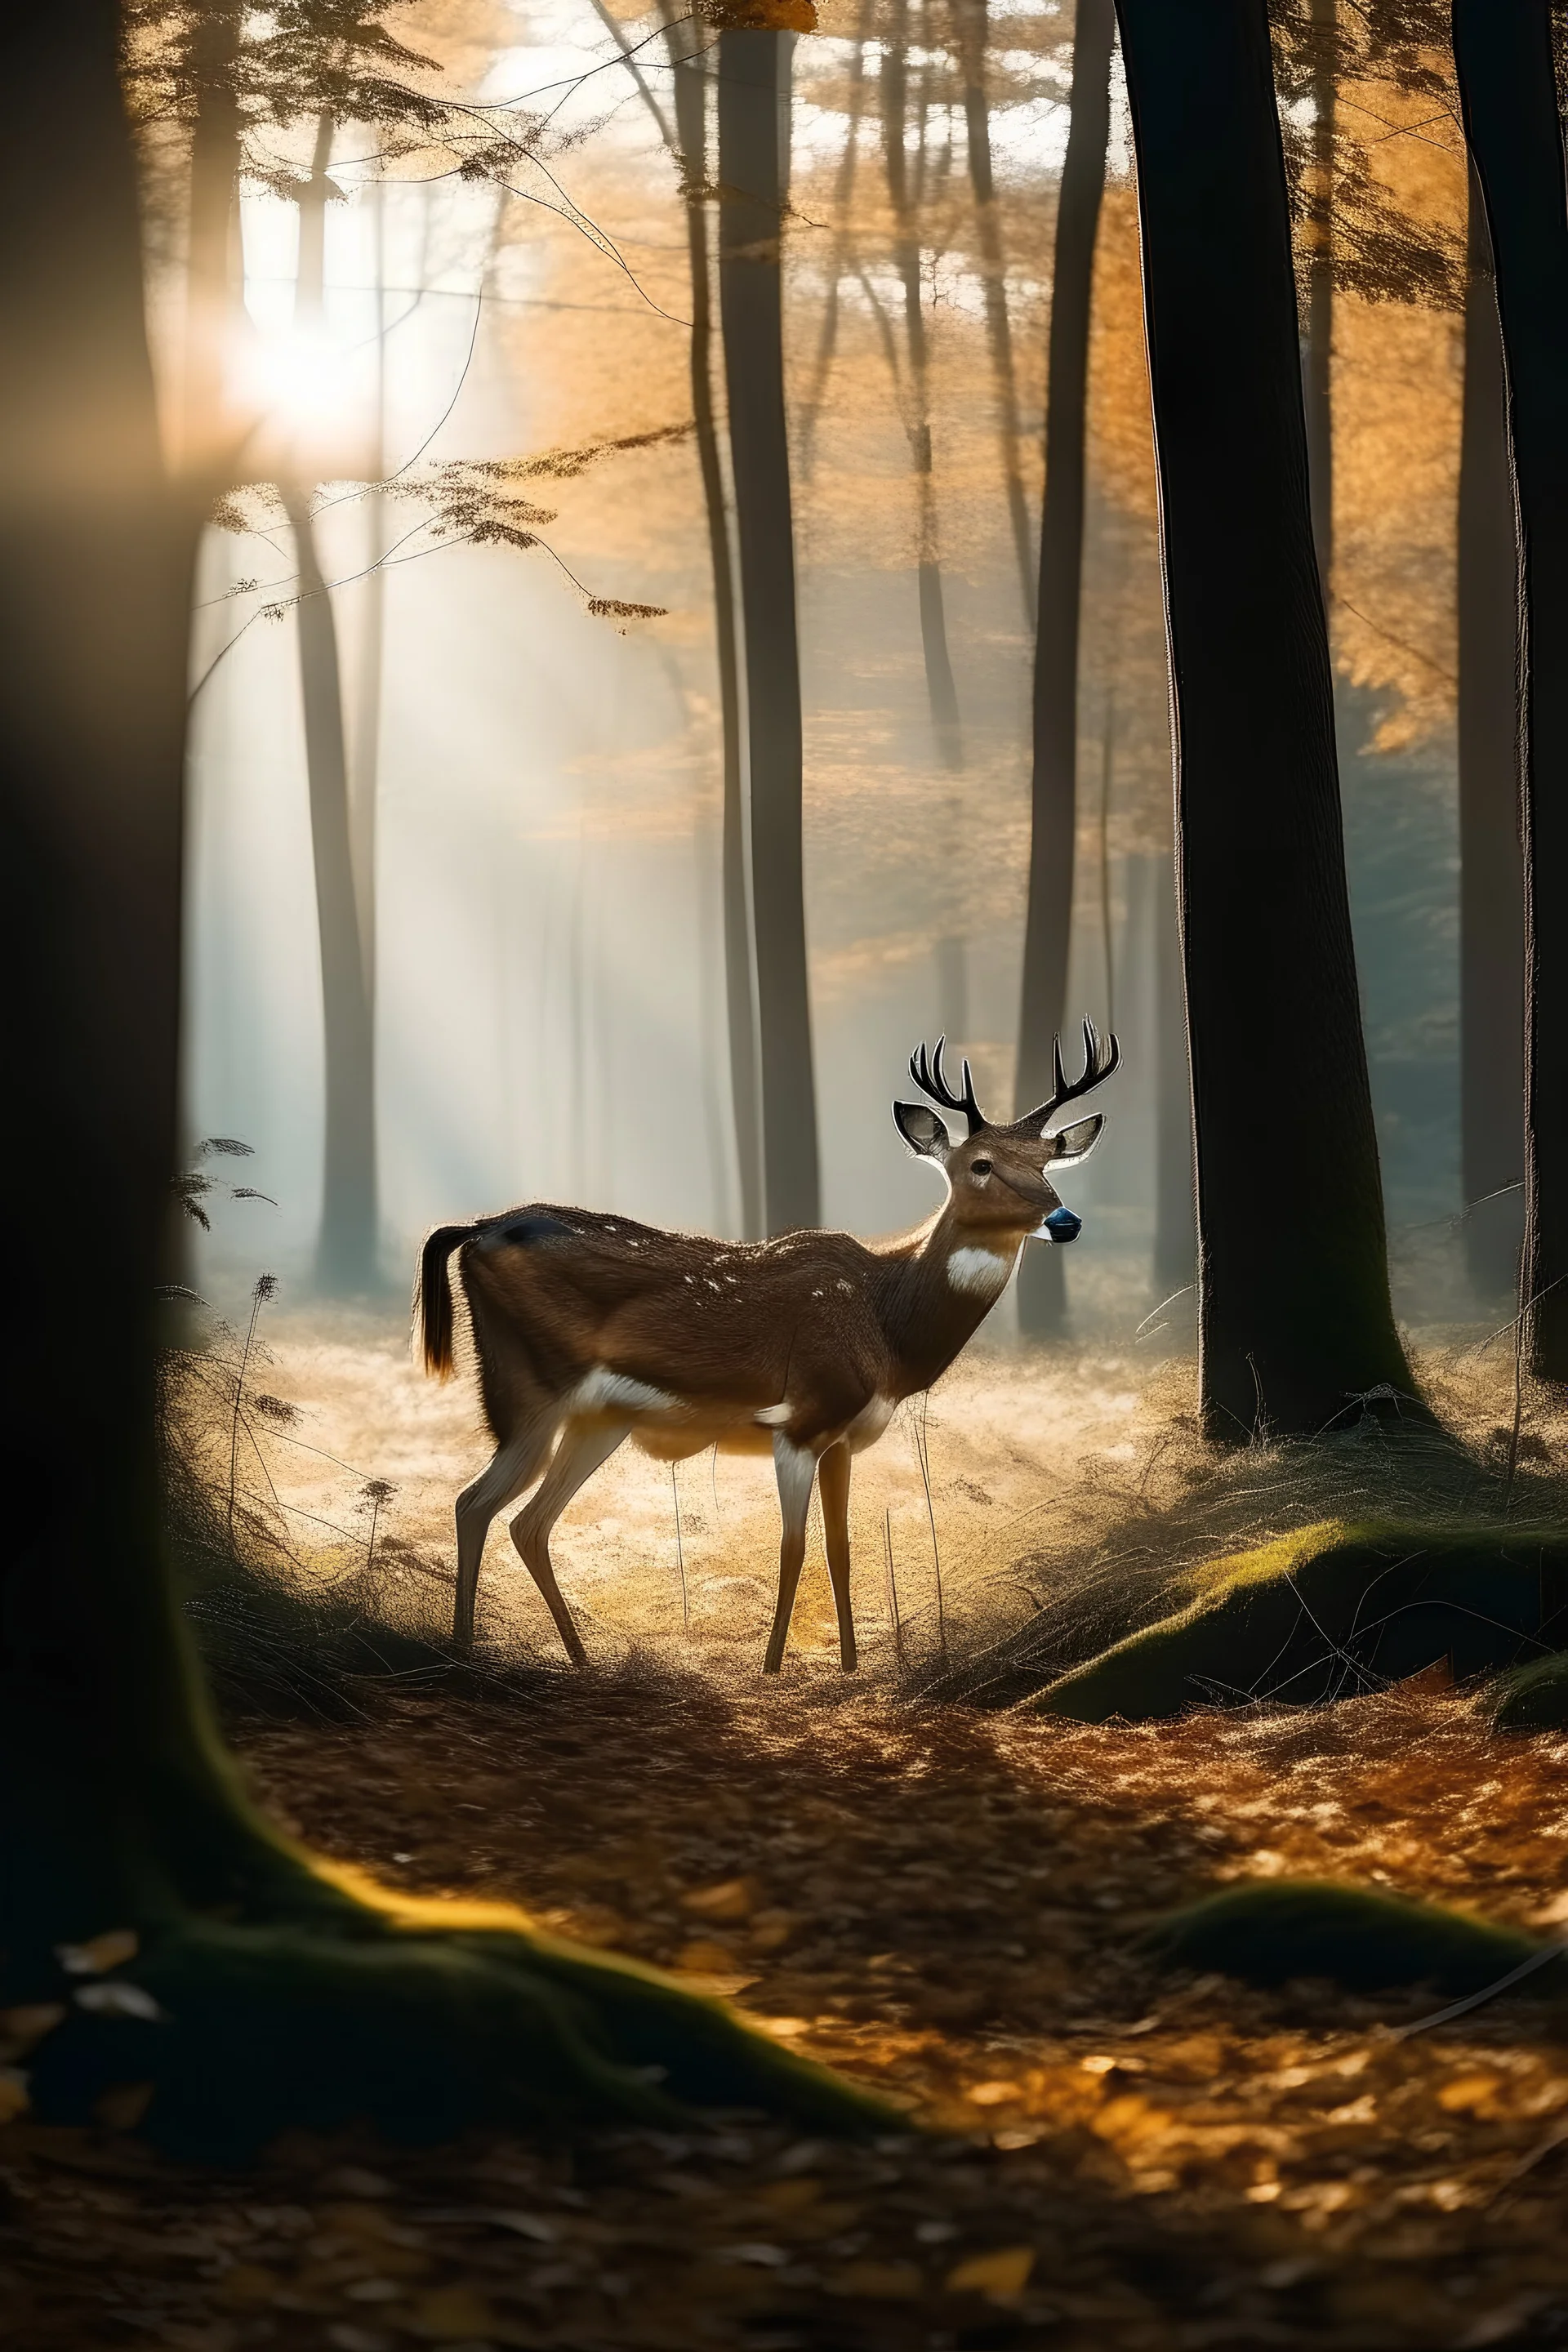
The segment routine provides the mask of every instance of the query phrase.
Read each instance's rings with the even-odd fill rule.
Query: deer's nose
[[[1045,1229],[1049,1234],[1053,1244],[1061,1244],[1072,1242],[1081,1230],[1082,1220],[1066,1205],[1059,1205],[1044,1219]]]

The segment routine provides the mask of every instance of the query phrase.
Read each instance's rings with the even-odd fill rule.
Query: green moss
[[[1568,1655],[1555,1654],[1536,1659],[1504,1676],[1491,1698],[1490,1714],[1495,1729],[1520,1734],[1568,1727]]]
[[[1169,1966],[1221,1973],[1268,1987],[1297,1978],[1325,1978],[1359,1991],[1426,1981],[1457,1995],[1483,1990],[1542,1947],[1528,1937],[1448,1910],[1331,1882],[1279,1880],[1230,1890],[1192,1905],[1166,1919],[1147,1940]],[[1557,1976],[1543,1970],[1541,1985]]]
[[[1568,1535],[1560,1530],[1324,1521],[1188,1572],[1186,1606],[1126,1638],[1052,1684],[1031,1704],[1040,1711],[1088,1721],[1163,1719],[1202,1705],[1309,1704],[1376,1688],[1446,1659],[1460,1679],[1512,1666],[1568,1636]]]
[[[719,2001],[699,1997],[636,1964],[574,1949],[542,1936],[484,1927],[441,1935],[405,1931],[361,1915],[359,1937],[294,1927],[182,1922],[117,1974],[148,2014],[75,2008],[35,2053],[29,2089],[45,2120],[86,2121],[105,2090],[129,2082],[151,2086],[142,2131],[164,2151],[187,2160],[245,2163],[285,2126],[326,2130],[362,2120],[390,2137],[436,2142],[473,2125],[563,2129],[620,2119],[689,2125],[697,2107],[762,2108],[841,2135],[902,2127],[898,2111],[747,2026]]]

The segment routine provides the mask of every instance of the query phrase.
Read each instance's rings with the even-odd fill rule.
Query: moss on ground
[[[1458,1680],[1517,1667],[1568,1638],[1568,1535],[1559,1529],[1510,1528],[1327,1520],[1188,1571],[1186,1605],[1059,1677],[1030,1703],[1037,1710],[1085,1721],[1168,1719],[1199,1705],[1311,1704],[1361,1694],[1447,1660]]]
[[[1494,1727],[1500,1731],[1524,1733],[1561,1728],[1568,1725],[1568,1654],[1552,1654],[1532,1660],[1504,1675],[1490,1698],[1489,1712]]]
[[[1172,1914],[1147,1940],[1170,1966],[1237,1977],[1257,1985],[1274,1986],[1294,1979],[1328,1979],[1357,1991],[1427,1982],[1458,1995],[1481,1990],[1543,1948],[1534,1938],[1441,1907],[1328,1881],[1279,1880],[1227,1890]],[[1558,1989],[1555,1968],[1531,1982],[1531,1990]]]

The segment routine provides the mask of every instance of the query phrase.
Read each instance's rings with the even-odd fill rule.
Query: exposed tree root
[[[1326,1521],[1192,1571],[1185,1582],[1193,1597],[1183,1610],[1133,1633],[1057,1680],[1030,1703],[1040,1711],[1088,1721],[1164,1719],[1200,1705],[1307,1704],[1363,1694],[1447,1660],[1458,1678],[1498,1672],[1555,1648],[1568,1637],[1568,1536],[1560,1530]]]
[[[1327,1978],[1356,1991],[1426,1982],[1456,1993],[1478,1992],[1542,1948],[1529,1937],[1440,1907],[1327,1881],[1278,1880],[1224,1891],[1172,1915],[1147,1940],[1171,1965],[1237,1977],[1256,1985],[1274,1986],[1293,1979]]]
[[[428,2142],[478,2123],[560,2128],[622,2119],[672,2123],[701,2106],[764,2108],[841,2134],[904,2127],[899,2112],[744,2025],[720,2002],[689,1992],[638,1964],[562,1945],[506,1906],[395,1901],[351,1874],[333,1874],[342,1907],[335,1923],[247,1925],[183,1917],[144,1937],[133,1959],[82,1986],[32,2054],[31,2099],[45,2120],[85,2121],[105,2095],[143,2085],[139,2126],[163,2151],[189,2159],[243,2161],[286,2126],[327,2129],[363,2119],[390,2137]]]

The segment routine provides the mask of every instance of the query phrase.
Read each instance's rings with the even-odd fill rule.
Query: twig
[[[689,1614],[688,1584],[684,1562],[679,1506],[677,1462],[672,1458],[670,1466],[679,1570],[681,1589],[683,1633],[689,1636]]]
[[[921,1472],[933,1549],[939,1649],[944,1664],[948,1655],[940,1548],[934,1518],[934,1511],[929,1472],[926,1428],[926,1416],[929,1407],[929,1395],[921,1393],[920,1421],[914,1425],[917,1457]]]
[[[890,1617],[893,1634],[896,1666],[901,1675],[903,1668],[903,1643],[897,1591],[891,1537],[890,1507],[885,1510],[885,1533],[886,1564]]]
[[[237,1490],[238,1442],[245,1380],[260,1307],[277,1290],[277,1276],[265,1272],[258,1280],[253,1289],[251,1312],[239,1370],[235,1386],[231,1428],[231,1451],[227,1507],[227,1531],[229,1545],[233,1548]]]

